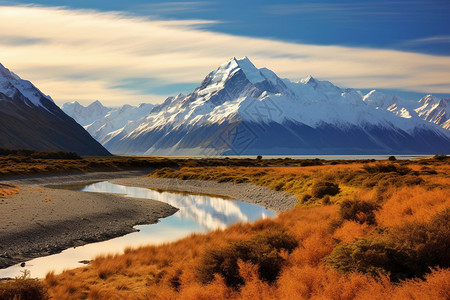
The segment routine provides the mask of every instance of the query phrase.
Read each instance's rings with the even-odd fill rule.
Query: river
[[[79,188],[80,191],[88,192],[109,193],[121,194],[125,197],[152,199],[167,203],[179,209],[175,214],[161,220],[156,224],[134,226],[138,231],[116,238],[101,242],[88,244],[83,246],[67,249],[60,253],[34,259],[27,262],[23,268],[19,264],[0,270],[0,278],[19,276],[26,269],[31,272],[31,277],[44,278],[45,274],[52,270],[58,273],[66,269],[71,269],[83,266],[83,261],[89,261],[99,255],[110,253],[122,253],[126,247],[137,247],[150,244],[159,244],[174,241],[194,233],[203,233],[218,229],[223,229],[237,222],[252,222],[263,218],[272,217],[276,214],[258,205],[237,200],[228,199],[218,196],[193,194],[168,191],[164,191],[113,184],[107,181],[103,181]]]

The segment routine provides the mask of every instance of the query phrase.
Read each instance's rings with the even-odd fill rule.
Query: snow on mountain
[[[424,121],[416,114],[411,114],[410,103],[394,96],[385,95],[374,91],[365,96],[353,89],[342,89],[327,81],[321,81],[310,76],[297,82],[279,78],[275,73],[265,68],[257,69],[247,57],[239,60],[233,58],[208,75],[199,86],[190,94],[167,98],[163,104],[154,107],[151,113],[110,134],[104,145],[114,153],[169,155],[268,154],[332,154],[443,153],[450,149],[450,133],[431,123]]]
[[[423,105],[414,110],[421,118],[430,122],[437,124],[446,129],[450,129],[450,98],[445,98],[439,99],[431,95],[427,95],[418,102]]]
[[[438,125],[445,129],[450,129],[450,123],[449,119],[450,109],[450,98],[444,98],[440,99],[428,94],[417,102],[405,100],[398,97],[377,92],[374,90],[363,97],[363,100],[370,105],[380,109],[388,110],[398,116],[405,118],[416,118],[418,117],[422,119]]]
[[[104,116],[96,120],[88,125],[84,126],[87,131],[98,141],[102,144],[109,140],[111,136],[109,134],[115,131],[123,128],[129,123],[140,119],[144,117],[150,113],[154,106],[153,104],[147,103],[143,103],[138,106],[124,105],[118,108],[113,108]]]
[[[82,105],[76,101],[70,102],[65,103],[61,108],[65,113],[71,117],[81,125],[84,126],[88,125],[97,120],[105,116],[112,109],[103,106],[101,102],[97,100],[92,103],[86,107]]]
[[[96,141],[77,123],[63,112],[53,101],[50,97],[45,95],[29,81],[23,80],[0,64],[0,147],[15,149],[20,148],[56,151],[54,150],[67,151],[72,151],[82,155],[110,155],[110,153]]]
[[[29,81],[21,79],[21,78],[6,68],[0,63],[0,91],[5,95],[11,98],[16,98],[20,97],[22,101],[29,106],[34,106],[41,107],[47,109],[44,104],[48,101],[54,103],[50,96],[45,95]]]
[[[378,109],[387,109],[394,104],[396,104],[399,102],[399,98],[396,96],[382,93],[375,90],[373,90],[363,97],[363,101],[370,105],[375,107]]]

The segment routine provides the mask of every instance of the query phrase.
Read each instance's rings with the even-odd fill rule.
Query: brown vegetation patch
[[[15,194],[19,193],[20,192],[20,188],[16,186],[7,184],[4,184],[0,183],[0,198],[1,198]]]
[[[0,282],[0,300],[10,300],[14,299],[29,300],[45,300],[49,299],[47,288],[40,280],[34,279],[29,278],[29,271],[25,270],[23,273],[23,275],[11,281]]]
[[[450,168],[447,158],[438,157],[426,161],[410,162],[406,161],[327,163],[307,166],[265,165],[264,159],[252,161],[258,166],[211,166],[205,161],[199,161],[207,166],[177,164],[177,168],[160,168],[148,176],[187,179],[213,180],[219,182],[252,183],[296,195],[299,199],[308,194],[311,198],[292,210],[279,214],[276,218],[261,220],[253,224],[236,224],[224,230],[218,230],[205,234],[195,234],[173,243],[125,250],[124,255],[111,255],[98,257],[88,266],[56,275],[50,272],[44,282],[54,299],[449,299],[450,281],[449,259],[450,235],[449,223],[450,201]],[[320,195],[312,192],[320,185],[335,189]]]

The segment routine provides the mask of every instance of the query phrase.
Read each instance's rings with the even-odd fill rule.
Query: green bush
[[[428,175],[433,175],[437,174],[437,171],[430,168],[426,166],[423,166],[420,171],[421,174]]]
[[[340,191],[338,184],[326,181],[322,182],[320,181],[314,183],[311,188],[311,195],[314,197],[319,199],[327,195],[333,196],[339,193]]]
[[[445,160],[449,158],[450,158],[450,156],[444,155],[435,155],[433,158],[433,159],[438,160]]]
[[[407,251],[398,248],[394,245],[387,243],[383,239],[370,238],[365,239],[360,239],[352,243],[343,245],[336,247],[330,255],[325,258],[325,261],[335,268],[340,270],[346,273],[355,272],[377,276],[381,274],[389,274],[391,280],[396,281],[407,278],[414,277],[417,273],[415,261],[412,255]]]
[[[376,204],[371,202],[356,200],[344,200],[340,205],[340,211],[339,211],[341,219],[347,220],[356,221],[362,224],[365,223],[372,225],[376,223],[375,214],[376,210],[380,207]]]
[[[301,199],[300,202],[303,204],[309,202],[312,198],[312,196],[308,194],[304,194]]]
[[[388,237],[391,242],[399,244],[402,247],[410,249],[415,253],[416,260],[421,273],[425,273],[429,271],[429,267],[450,268],[450,208],[447,209],[437,214],[427,223],[410,223],[398,228],[392,229]]]
[[[371,173],[392,173],[390,172],[397,173],[403,175],[410,173],[412,171],[410,168],[396,164],[392,163],[386,164],[380,163],[376,163],[378,164],[370,165],[364,165],[363,168],[366,172]]]
[[[290,235],[282,231],[278,230],[259,235],[249,240],[244,241],[234,242],[223,248],[209,250],[204,255],[198,268],[198,276],[201,282],[205,284],[211,282],[214,278],[214,274],[219,274],[224,278],[227,286],[237,288],[245,283],[239,273],[238,260],[246,262],[250,262],[257,266],[259,275],[262,280],[272,283],[276,280],[281,270],[282,264],[284,260],[280,255],[280,251],[283,249],[291,253],[298,245],[297,241]]]
[[[300,162],[300,166],[316,166],[323,165],[323,162],[318,159],[312,159],[308,160],[303,160]]]
[[[371,238],[361,239],[349,244],[342,245],[335,248],[331,254],[325,259],[330,265],[344,272],[358,272],[375,276],[379,274],[389,274],[391,281],[397,281],[415,277],[422,278],[433,268],[450,268],[450,231],[449,227],[450,221],[450,207],[433,217],[431,221],[427,223],[410,223],[403,226],[386,231],[384,236],[377,238]]]

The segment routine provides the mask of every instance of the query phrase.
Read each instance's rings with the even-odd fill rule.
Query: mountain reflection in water
[[[130,187],[113,184],[105,181],[92,184],[82,187],[75,186],[65,188],[89,192],[112,193],[118,193],[128,197],[151,199],[167,203],[179,209],[174,215],[161,219],[155,224],[134,226],[139,231],[105,241],[67,249],[60,253],[31,260],[23,267],[18,264],[5,269],[0,269],[0,278],[7,277],[13,278],[20,275],[24,269],[30,270],[32,277],[44,278],[46,273],[53,270],[58,273],[63,270],[82,266],[80,261],[92,259],[99,255],[109,253],[122,253],[126,247],[137,247],[150,244],[160,244],[177,240],[194,233],[200,233],[225,228],[237,222],[251,222],[263,218],[275,216],[274,213],[258,205],[237,200],[225,199],[219,196],[192,194],[187,193],[156,190],[144,188]]]
[[[249,222],[275,215],[276,214],[257,205],[240,201],[232,200],[227,200],[221,197],[208,195],[191,194],[148,189],[146,188],[131,187],[113,184],[105,181],[89,185],[80,189],[80,190],[88,192],[117,193],[131,197],[151,199],[163,202],[172,205],[180,210],[172,216],[182,219],[192,220],[200,226],[201,231],[209,231],[217,229],[223,229],[232,224],[239,222]]]

